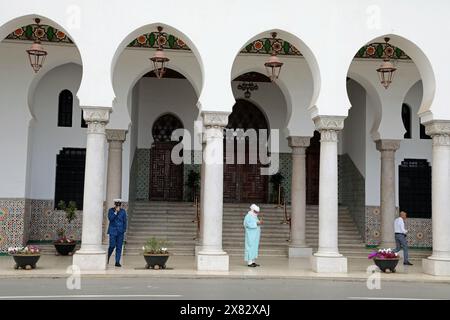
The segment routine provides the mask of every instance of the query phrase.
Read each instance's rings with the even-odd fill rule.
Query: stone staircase
[[[130,219],[125,249],[126,254],[139,254],[147,238],[154,237],[170,240],[169,249],[176,255],[194,255],[196,231],[195,215],[196,209],[191,203],[171,202],[137,202]],[[261,205],[264,222],[262,229],[260,252],[261,256],[286,256],[289,237],[289,225],[284,223],[284,208],[277,208],[272,204]],[[242,225],[244,216],[248,210],[247,204],[224,204],[223,245],[225,251],[231,255],[243,255],[244,241],[244,230]],[[346,207],[339,207],[339,246],[342,253],[348,256],[362,256],[366,257],[368,252]],[[307,206],[307,244],[316,250],[318,241],[318,206]]]
[[[194,255],[196,240],[197,225],[195,221],[196,215],[196,208],[192,203],[176,202],[156,202],[143,201],[135,203],[134,211],[130,213],[129,224],[124,252],[127,256],[141,254],[143,244],[151,237],[166,239],[170,242],[169,249],[173,254],[190,256]],[[263,216],[264,224],[262,228],[260,251],[260,256],[275,256],[286,257],[289,235],[289,225],[284,223],[285,218],[283,208],[277,208],[272,204],[261,204],[261,209]],[[244,249],[244,230],[242,225],[244,216],[248,210],[248,204],[224,204],[223,237],[223,248],[228,254],[236,256],[243,256]],[[345,257],[367,259],[367,254],[373,250],[366,248],[354,222],[346,207],[340,207],[338,223],[339,229],[339,250]],[[318,244],[318,206],[307,206],[306,221],[307,244],[316,252]],[[416,260],[430,256],[432,251],[410,249],[410,258]],[[41,247],[43,255],[55,255],[53,244],[36,243]],[[288,215],[291,207],[287,207]],[[80,245],[76,245],[78,250]]]

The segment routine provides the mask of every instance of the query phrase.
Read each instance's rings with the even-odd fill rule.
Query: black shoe
[[[405,262],[404,265],[407,265],[412,266],[413,264],[408,261],[409,262]]]
[[[256,267],[255,263],[251,264],[249,264],[248,267]]]
[[[115,265],[115,267],[122,267],[120,263],[116,262]]]
[[[253,264],[255,267],[259,267],[261,265],[254,263]]]

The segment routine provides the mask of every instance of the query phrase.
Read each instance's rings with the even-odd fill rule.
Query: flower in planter
[[[149,239],[143,247],[142,247],[144,254],[167,254],[169,253],[167,248],[168,242],[165,240],[157,239],[153,237],[154,238]]]
[[[11,255],[29,255],[40,254],[40,248],[36,246],[32,245],[27,245],[29,246],[21,247],[12,247],[8,248],[8,253]]]
[[[380,259],[394,259],[399,257],[398,253],[393,250],[390,248],[386,249],[379,249],[378,251],[372,252],[373,253],[369,254],[368,259],[375,259],[373,258]]]

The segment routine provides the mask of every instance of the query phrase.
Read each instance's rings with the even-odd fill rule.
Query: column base
[[[203,246],[197,245],[196,245],[194,250],[195,254],[195,256],[198,256],[199,252],[201,252],[203,248]]]
[[[81,271],[102,271],[106,270],[107,257],[107,253],[103,251],[97,252],[83,252],[77,251],[73,256],[73,264],[79,267]]]
[[[205,252],[199,252],[196,257],[197,271],[229,271],[229,256],[224,252],[221,254],[217,254]]]
[[[308,258],[312,256],[313,252],[312,248],[306,247],[301,247],[289,246],[288,251],[288,257],[291,258]]]
[[[422,260],[422,264],[423,272],[430,275],[437,276],[450,276],[450,260],[441,260],[434,258],[430,257]]]
[[[311,266],[313,271],[317,273],[347,273],[347,258],[343,256],[329,256],[331,257],[313,255],[311,258]]]

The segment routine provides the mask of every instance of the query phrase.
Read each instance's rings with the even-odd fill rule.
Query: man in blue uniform
[[[120,261],[122,252],[122,248],[124,239],[124,235],[126,231],[127,227],[127,214],[125,210],[121,207],[122,199],[114,199],[114,207],[109,209],[108,214],[109,223],[108,232],[110,240],[109,242],[108,257],[108,263],[109,265],[109,260],[115,248],[116,251],[115,256],[116,263],[115,264],[116,267],[121,267]]]
[[[257,217],[261,209],[257,205],[253,204],[250,208],[250,210],[245,217],[244,221],[245,235],[245,251],[244,258],[247,263],[249,267],[257,267],[260,265],[255,263],[255,259],[258,258],[258,254],[261,230],[260,225],[264,222]]]

